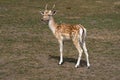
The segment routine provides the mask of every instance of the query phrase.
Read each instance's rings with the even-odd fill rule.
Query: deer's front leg
[[[63,62],[63,40],[59,40],[60,52],[60,59],[59,64],[61,65]]]

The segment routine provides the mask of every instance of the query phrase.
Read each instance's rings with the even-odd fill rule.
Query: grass
[[[66,0],[62,1],[58,0],[34,0],[0,0],[0,80],[56,80],[62,80],[60,79],[69,80],[118,80],[120,77],[120,63],[119,65],[120,59],[120,44],[120,26],[119,28],[120,22],[120,5],[120,1],[118,0],[75,0],[74,2],[71,0]],[[59,48],[57,40],[55,38],[50,30],[47,25],[42,23],[40,20],[41,16],[39,12],[39,10],[43,10],[46,3],[50,4],[49,5],[49,9],[55,3],[56,5],[55,10],[57,10],[57,14],[54,16],[57,23],[64,23],[79,24],[79,23],[83,25],[87,28],[88,33],[87,40],[87,45],[90,57],[91,68],[87,70],[86,66],[85,55],[83,54],[80,68],[76,69],[75,70],[74,66],[76,62],[78,53],[76,49],[73,45],[71,41],[67,42],[65,42],[64,51],[64,59],[65,61],[63,65],[58,65],[59,57]]]

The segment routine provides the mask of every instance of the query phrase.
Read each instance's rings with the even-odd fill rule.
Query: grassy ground
[[[0,0],[0,80],[62,80],[115,80],[119,80],[120,76],[120,1],[118,0],[62,0],[8,0]],[[87,42],[87,46],[89,51],[91,67],[90,69],[87,69],[85,63],[86,65],[85,55],[83,54],[80,68],[74,68],[74,66],[76,62],[78,53],[77,51],[71,42],[65,42],[64,58],[65,62],[62,66],[58,65],[59,57],[59,47],[57,41],[50,30],[49,29],[47,25],[42,23],[40,20],[41,16],[39,12],[39,10],[43,10],[46,3],[49,3],[49,7],[51,7],[55,2],[56,6],[57,13],[55,16],[56,22],[60,23],[64,22],[65,23],[69,23],[73,24],[80,23],[86,27],[88,32]]]

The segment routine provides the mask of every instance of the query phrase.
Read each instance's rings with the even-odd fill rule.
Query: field
[[[120,78],[120,0],[64,0],[0,0],[0,80],[119,80]],[[39,10],[43,10],[47,2],[50,10],[53,4],[56,4],[55,10],[58,11],[54,17],[57,23],[62,23],[81,24],[85,26],[87,30],[87,46],[90,58],[91,68],[87,69],[85,56],[83,53],[81,63],[79,68],[74,67],[77,60],[78,53],[71,41],[65,42],[64,49],[64,64],[58,66],[59,58],[59,45],[56,39],[48,27],[48,25],[41,22],[42,15],[41,17]]]

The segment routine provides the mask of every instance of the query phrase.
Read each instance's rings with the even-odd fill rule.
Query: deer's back
[[[56,35],[57,33],[59,37],[59,35],[62,36],[63,36],[63,38],[69,39],[76,35],[79,35],[79,32],[81,28],[82,30],[83,26],[78,24],[77,25],[65,24],[60,24],[62,25],[57,25],[56,31]]]

